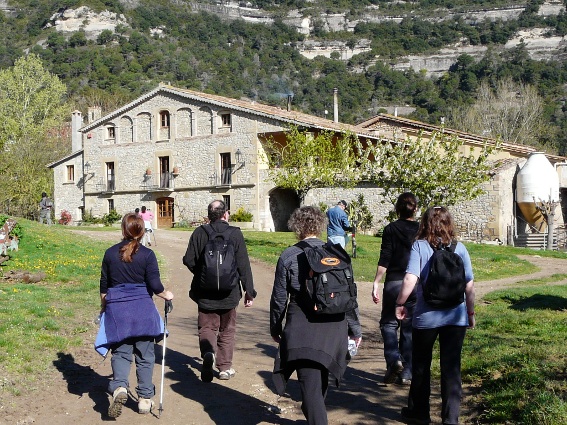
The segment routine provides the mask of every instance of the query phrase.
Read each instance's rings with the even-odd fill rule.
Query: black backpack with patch
[[[201,289],[208,291],[228,292],[232,290],[238,285],[239,279],[237,269],[236,256],[234,246],[230,238],[230,234],[236,229],[230,227],[225,231],[221,233],[216,232],[210,224],[207,224],[202,226],[209,238],[203,253],[203,265],[205,278],[201,282]]]
[[[433,248],[434,252],[430,260],[430,266],[427,281],[422,286],[424,299],[430,305],[436,308],[442,309],[455,307],[464,301],[464,297],[466,285],[465,269],[463,261],[459,255],[454,252],[458,242],[454,241],[448,246],[441,245],[437,248]]]
[[[354,279],[352,266],[350,257],[340,245],[327,243],[321,246],[312,246],[304,241],[295,244],[304,251],[310,267],[309,276],[302,288],[302,292],[299,297],[300,303],[305,311],[321,315],[345,313],[357,307],[357,288]]]

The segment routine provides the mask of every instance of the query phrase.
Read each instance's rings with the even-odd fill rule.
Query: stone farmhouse
[[[54,170],[54,200],[56,217],[64,210],[70,211],[74,222],[80,222],[85,212],[98,217],[113,210],[123,214],[143,205],[155,213],[154,229],[171,227],[181,221],[197,223],[202,221],[208,204],[215,199],[223,199],[233,212],[240,207],[253,214],[253,223],[240,225],[266,231],[285,231],[288,216],[300,203],[293,191],[275,187],[268,177],[263,141],[270,138],[283,140],[290,124],[296,125],[311,132],[332,131],[339,135],[347,131],[356,133],[360,139],[370,142],[393,141],[417,136],[420,131],[426,135],[442,128],[390,115],[381,114],[356,126],[338,122],[338,95],[334,92],[334,120],[329,120],[291,110],[290,98],[287,109],[264,105],[253,101],[233,99],[160,84],[157,88],[103,117],[99,108],[89,108],[85,123],[81,112],[75,111],[72,116],[72,153],[48,166]],[[535,149],[520,145],[505,145],[495,156],[500,165],[494,170],[485,195],[452,209],[463,238],[499,240],[511,243],[515,217],[513,183],[516,172]],[[374,217],[373,232],[387,224],[382,220],[393,206],[382,203],[381,189],[367,182],[354,189],[328,188],[310,190],[304,203],[333,205],[340,199],[353,200],[361,192]],[[466,141],[466,150],[493,141],[467,133],[453,132]],[[548,156],[552,163],[564,162],[564,157]]]

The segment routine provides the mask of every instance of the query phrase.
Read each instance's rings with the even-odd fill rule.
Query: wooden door
[[[160,198],[156,199],[157,209],[157,228],[169,228],[173,226],[174,218],[174,199],[170,197]]]

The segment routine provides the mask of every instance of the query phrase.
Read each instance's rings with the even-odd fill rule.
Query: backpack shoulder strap
[[[447,250],[454,253],[456,249],[457,243],[458,243],[457,240],[453,240],[451,244],[448,246]]]
[[[303,250],[311,248],[311,244],[310,246],[306,241],[302,240],[298,242],[295,245]]]
[[[212,234],[216,233],[210,224],[209,225],[208,223],[201,226],[205,231],[210,239]]]

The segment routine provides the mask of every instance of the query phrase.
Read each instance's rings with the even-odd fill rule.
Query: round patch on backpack
[[[340,265],[340,260],[338,258],[332,257],[323,257],[320,262],[324,265],[327,266],[337,266],[339,263]]]

